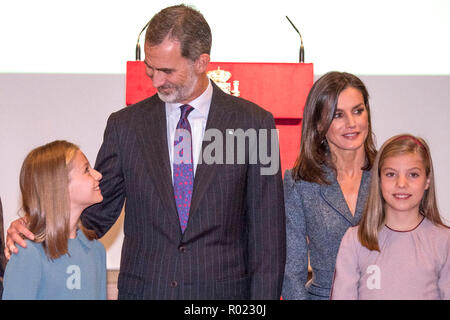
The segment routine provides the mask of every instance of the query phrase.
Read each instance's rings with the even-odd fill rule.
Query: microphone
[[[290,17],[286,16],[287,19],[299,35],[300,37],[301,42],[299,56],[299,61],[300,63],[304,63],[304,49],[302,37],[299,31],[293,23],[289,18]]]
[[[144,26],[144,27],[139,34],[137,41],[136,48],[136,61],[140,61],[141,59],[141,55],[140,42],[139,44],[140,40],[140,37],[143,32],[147,27],[149,25],[150,21]]]

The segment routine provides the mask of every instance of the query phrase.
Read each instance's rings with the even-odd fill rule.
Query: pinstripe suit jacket
[[[119,298],[128,299],[276,299],[280,298],[285,262],[285,233],[283,189],[280,169],[275,175],[264,176],[260,174],[261,163],[254,164],[198,164],[194,181],[194,187],[188,224],[184,234],[181,233],[174,197],[167,142],[165,104],[155,95],[134,105],[112,114],[108,120],[102,145],[96,161],[96,169],[102,173],[101,187],[104,201],[87,209],[82,216],[84,225],[95,230],[100,237],[113,225],[120,213],[125,200],[124,240],[118,286]],[[275,128],[272,115],[255,104],[226,94],[213,83],[213,95],[206,130],[213,128],[220,130],[225,138],[226,129]],[[203,141],[203,151],[209,142]],[[250,158],[246,148],[246,160]]]

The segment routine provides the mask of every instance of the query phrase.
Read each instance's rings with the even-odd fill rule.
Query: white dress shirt
[[[207,88],[199,97],[188,103],[190,105],[195,109],[189,113],[188,118],[191,127],[192,139],[192,148],[194,176],[195,178],[195,174],[201,149],[212,98],[213,89],[209,79]],[[174,138],[177,125],[181,115],[180,103],[165,103],[167,126],[167,133],[170,162],[172,181],[173,181]]]

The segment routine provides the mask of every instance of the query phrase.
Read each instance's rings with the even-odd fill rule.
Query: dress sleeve
[[[357,236],[357,227],[353,227],[348,229],[344,235],[341,242],[338,253],[337,258],[332,289],[331,296],[331,300],[358,300],[358,291],[361,274],[359,269],[358,256],[358,248],[360,245]]]
[[[442,253],[443,260],[443,264],[439,274],[438,286],[441,299],[444,300],[450,300],[450,236],[448,237],[447,238],[447,242],[445,246],[443,246],[444,250]]]
[[[19,247],[19,251],[17,254],[13,254],[7,264],[4,277],[4,283],[3,300],[34,300],[38,298],[39,289],[42,276],[42,267],[40,255],[37,248],[32,243],[28,242],[27,244],[27,248],[23,248]]]
[[[306,228],[306,222],[302,203],[290,170],[287,170],[284,176],[284,193],[286,217],[286,261],[282,293],[283,299],[290,300],[307,300],[309,295],[305,287],[308,277],[308,252]]]

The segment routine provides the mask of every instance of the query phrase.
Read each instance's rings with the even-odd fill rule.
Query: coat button
[[[171,287],[174,288],[178,286],[177,280],[176,282],[175,280],[171,282]]]
[[[180,245],[178,249],[179,249],[179,252],[184,253],[186,252],[186,248],[184,246]]]

